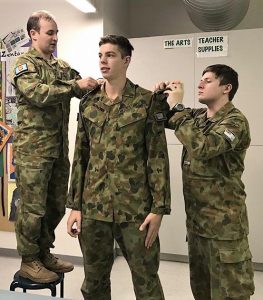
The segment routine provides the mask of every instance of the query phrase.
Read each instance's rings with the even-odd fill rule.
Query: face
[[[202,77],[200,82],[198,86],[198,98],[200,103],[204,104],[215,103],[225,95],[227,90],[227,86],[225,85],[221,85],[220,87],[220,82],[218,78],[216,78],[214,73],[210,72],[206,72]]]
[[[126,77],[126,71],[130,61],[130,56],[128,56],[122,57],[121,53],[117,45],[113,45],[113,44],[108,43],[100,46],[99,58],[99,62],[100,68],[103,78],[107,79],[108,80],[116,79],[122,77]]]
[[[33,29],[30,31],[33,45],[45,58],[49,59],[51,55],[55,50],[57,45],[58,37],[57,39],[58,28],[57,30],[57,25],[53,20],[49,21],[44,19],[40,19],[39,23],[40,27],[40,31],[38,33],[37,31]]]

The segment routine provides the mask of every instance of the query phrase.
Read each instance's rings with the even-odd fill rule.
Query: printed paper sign
[[[184,39],[174,39],[164,40],[163,44],[165,49],[181,48],[186,47],[192,47],[193,43],[193,38],[188,38]]]
[[[205,37],[197,37],[197,44],[196,53],[197,57],[210,57],[227,56],[228,52],[228,36],[207,36]]]

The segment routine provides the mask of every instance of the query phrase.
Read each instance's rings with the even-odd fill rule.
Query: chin
[[[207,104],[208,103],[207,99],[201,99],[203,98],[199,99],[199,102],[202,104]]]

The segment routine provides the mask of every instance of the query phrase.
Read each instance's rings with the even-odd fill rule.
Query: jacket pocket
[[[103,129],[107,116],[106,112],[100,111],[97,107],[93,106],[89,106],[87,107],[86,107],[83,113],[83,119],[86,133],[89,134],[89,138],[92,142],[96,143],[100,142],[103,131]]]

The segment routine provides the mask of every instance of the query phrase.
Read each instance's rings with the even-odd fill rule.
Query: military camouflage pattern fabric
[[[30,156],[23,156],[23,162],[16,165],[17,186],[20,192],[20,199],[16,214],[16,221],[15,225],[16,229],[17,248],[19,255],[26,257],[29,256],[36,256],[50,248],[53,248],[53,243],[55,239],[54,231],[61,220],[65,213],[65,205],[68,186],[69,169],[70,165],[68,159],[63,157],[57,159],[51,158],[38,158]]]
[[[182,155],[183,188],[185,203],[185,208],[187,216],[187,229],[191,232],[204,237],[213,238],[220,240],[232,240],[239,239],[248,234],[248,221],[245,201],[246,195],[241,177],[244,169],[244,160],[247,149],[250,143],[250,135],[248,122],[242,113],[229,102],[211,118],[206,119],[206,109],[188,109],[182,112],[175,114],[169,121],[169,127],[174,129],[175,134],[180,141],[184,145]]]
[[[136,299],[141,300],[164,300],[164,296],[158,275],[159,261],[159,254],[160,250],[158,237],[150,249],[145,248],[144,243],[146,235],[146,231],[140,232],[139,229],[140,224],[136,224],[132,222],[128,222],[119,224],[115,223],[92,220],[84,217],[82,221],[82,230],[79,239],[84,259],[85,279],[82,286],[82,292],[85,300],[111,300],[110,274],[114,259],[113,247],[115,238],[119,245],[121,250],[131,269],[132,277]]]
[[[16,154],[16,161],[21,161],[21,155],[29,153],[36,156],[57,158],[60,154],[60,150],[63,144],[63,153],[64,157],[68,157],[68,128],[70,105],[70,99],[75,96],[80,98],[84,94],[77,85],[76,80],[80,78],[79,74],[74,70],[65,62],[53,56],[50,61],[46,60],[33,48],[17,58],[14,68],[14,75],[13,81],[16,89],[16,93],[18,100],[17,127],[15,128],[14,139],[14,150]]]
[[[68,127],[71,96],[81,97],[83,93],[77,85],[76,80],[80,79],[80,75],[65,62],[52,56],[49,61],[45,60],[36,49],[32,48],[27,52],[18,57],[15,63],[13,75],[13,82],[15,86],[18,103],[17,125],[14,134],[14,151],[16,167],[16,180],[21,194],[20,205],[17,212],[16,229],[18,253],[23,256],[36,255],[40,252],[52,247],[55,238],[54,231],[64,214],[69,173],[68,146]]]
[[[122,98],[113,102],[107,97],[103,88],[90,93],[80,104],[80,115],[72,171],[70,191],[67,206],[75,210],[81,210],[83,215],[91,219],[117,223],[128,222],[142,222],[150,212],[157,214],[170,214],[170,206],[169,164],[164,126],[165,116],[163,112],[162,101],[152,101],[152,93],[139,87],[128,80]]]
[[[251,253],[249,249],[247,237],[236,240],[225,241],[205,238],[189,233],[188,236],[189,258],[190,264],[190,280],[192,292],[195,300],[249,300],[251,295],[254,293],[253,272],[253,266],[251,260]]]

